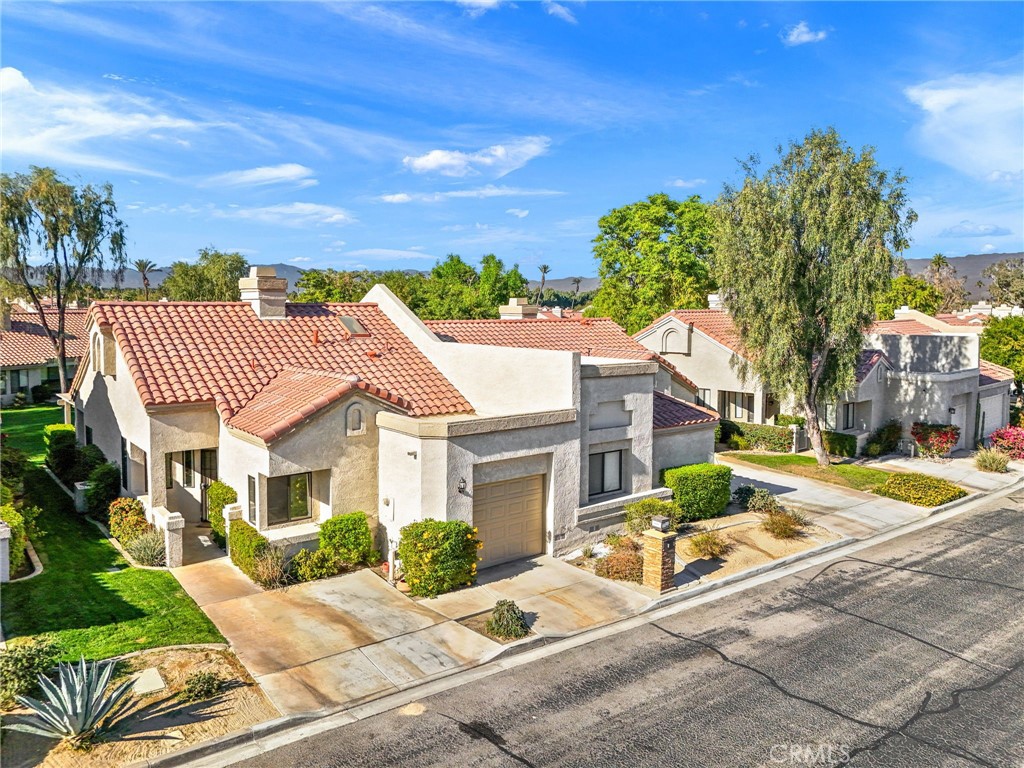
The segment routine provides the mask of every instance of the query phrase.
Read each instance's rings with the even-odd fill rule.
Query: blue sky
[[[3,168],[8,172],[49,164],[77,182],[111,182],[129,230],[130,256],[166,264],[207,246],[240,251],[253,263],[291,262],[301,267],[427,268],[450,251],[474,261],[491,251],[535,278],[537,264],[551,264],[553,277],[596,273],[590,246],[600,215],[657,191],[712,199],[738,175],[736,159],[755,152],[770,162],[777,144],[831,124],[854,146],[875,145],[880,164],[909,174],[912,205],[920,216],[907,257],[1024,250],[1024,5],[1017,3],[814,3],[808,4],[501,2],[460,3],[4,3],[2,36]]]

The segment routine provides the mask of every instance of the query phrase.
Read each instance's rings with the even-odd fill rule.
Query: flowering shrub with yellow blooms
[[[484,545],[476,537],[477,529],[462,521],[440,521],[428,519],[402,527],[397,556],[401,561],[405,579],[411,595],[431,597],[475,583],[479,551]]]

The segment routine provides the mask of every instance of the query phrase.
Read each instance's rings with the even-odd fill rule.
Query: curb
[[[49,467],[42,463],[41,467],[59,487],[61,489],[74,501],[74,493],[68,489],[66,485],[51,471]]]

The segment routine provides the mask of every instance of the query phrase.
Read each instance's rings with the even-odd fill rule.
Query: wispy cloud
[[[442,192],[416,193],[398,193],[381,195],[377,199],[382,202],[399,204],[413,202],[439,202],[451,199],[485,199],[499,197],[540,197],[559,196],[565,194],[561,191],[546,189],[533,189],[503,186],[487,185],[482,187],[453,190]]]
[[[686,179],[678,178],[667,182],[668,186],[679,188],[695,188],[706,184],[707,180],[702,178]]]
[[[924,112],[924,119],[916,130],[922,152],[970,176],[993,182],[1020,182],[1024,168],[1024,111],[1020,109],[1021,95],[1024,90],[1024,76],[1019,71],[1011,74],[979,73],[954,75],[943,79],[929,81],[904,89],[905,96]]]
[[[502,0],[455,0],[456,4],[463,7],[468,15],[475,18],[480,16],[491,10],[499,8],[502,4]]]
[[[434,260],[434,256],[414,250],[410,250],[379,248],[367,248],[349,251],[344,254],[345,256],[363,258],[377,260],[402,259],[407,259]]]
[[[305,188],[317,185],[319,181],[313,177],[315,171],[305,166],[294,163],[289,163],[273,166],[262,166],[249,169],[226,172],[209,177],[201,185],[206,186],[218,186],[238,187],[261,186],[280,184],[290,184],[300,188]]]
[[[784,45],[788,47],[792,47],[805,44],[821,42],[827,38],[828,34],[826,30],[812,30],[806,21],[802,20],[796,24],[785,28],[780,32],[780,37]]]
[[[506,213],[514,216],[521,219],[527,217],[529,214],[529,210],[517,208],[510,208],[506,210]]]
[[[301,263],[310,262],[313,260],[309,257],[297,256],[287,260],[291,263]]]
[[[224,218],[235,218],[249,220],[267,224],[295,227],[322,225],[344,225],[353,223],[358,220],[349,212],[339,207],[313,203],[295,202],[263,207],[231,207],[226,210],[216,210],[213,215]]]
[[[945,228],[938,236],[943,237],[965,238],[976,237],[991,237],[1002,236],[1011,234],[1011,230],[1004,227],[992,224],[977,224],[969,220],[963,220],[955,225]]]
[[[486,170],[498,179],[526,165],[529,161],[541,155],[545,154],[551,142],[547,136],[528,136],[519,139],[495,145],[473,152],[436,149],[419,156],[406,156],[403,160],[403,164],[415,173],[437,173],[444,176],[457,177],[477,175]]]
[[[544,0],[543,4],[544,8],[548,14],[553,16],[573,25],[578,24],[578,21],[573,13],[566,6],[551,0]]]

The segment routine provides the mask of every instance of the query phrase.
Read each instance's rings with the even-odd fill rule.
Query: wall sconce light
[[[955,407],[951,407],[947,410],[950,415],[954,415],[956,413],[956,409]]]
[[[414,450],[415,451],[408,451],[407,454],[409,456],[416,460],[418,456],[418,452]]]
[[[467,484],[465,478],[460,478],[459,483],[458,481],[457,489],[460,494],[464,494],[466,490]]]

